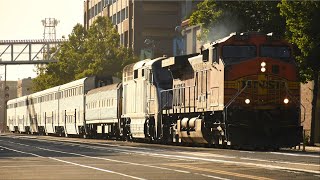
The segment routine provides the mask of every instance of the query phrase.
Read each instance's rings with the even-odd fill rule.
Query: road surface
[[[218,179],[222,180],[235,179],[253,179],[260,180],[283,179],[320,179],[320,154],[316,152],[314,153],[306,153],[291,151],[268,152],[254,151],[246,151],[197,147],[188,147],[138,143],[104,140],[53,137],[49,136],[40,136],[8,134],[2,134],[0,137],[0,179],[78,179],[140,179]]]

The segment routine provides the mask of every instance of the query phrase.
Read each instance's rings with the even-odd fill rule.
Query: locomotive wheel
[[[153,144],[154,140],[153,137],[148,137],[146,138],[147,142],[147,143],[152,144]]]

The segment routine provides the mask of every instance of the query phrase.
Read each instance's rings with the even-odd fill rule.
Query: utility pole
[[[7,112],[6,103],[8,99],[8,93],[7,95],[8,89],[6,85],[6,73],[7,67],[5,64],[4,80],[1,84],[0,89],[0,91],[1,89],[3,94],[1,98],[2,100],[2,101],[0,105],[2,108],[0,109],[3,109],[3,114],[1,118],[0,119],[2,119],[2,123],[0,120],[0,133],[5,132],[6,130],[6,116]],[[2,77],[0,75],[0,83]]]

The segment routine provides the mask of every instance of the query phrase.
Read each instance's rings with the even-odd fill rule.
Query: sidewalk
[[[320,146],[307,146],[305,147],[306,151],[307,152],[316,152],[320,153]]]
[[[315,144],[315,146],[305,146],[305,152],[307,152],[320,153],[320,144]],[[299,146],[294,147],[296,148],[292,148],[289,150],[298,151],[302,151],[303,153],[303,144],[301,144],[299,148]]]

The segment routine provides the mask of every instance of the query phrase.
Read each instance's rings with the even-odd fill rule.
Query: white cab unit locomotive
[[[159,102],[160,94],[162,90],[170,89],[172,85],[172,79],[169,71],[165,69],[161,68],[161,62],[168,58],[164,57],[153,59],[153,60],[148,59],[126,66],[123,72],[123,107],[121,123],[124,130],[124,136],[128,136],[130,138],[141,138],[158,139],[162,137],[163,135],[161,118],[159,113],[161,108]]]

